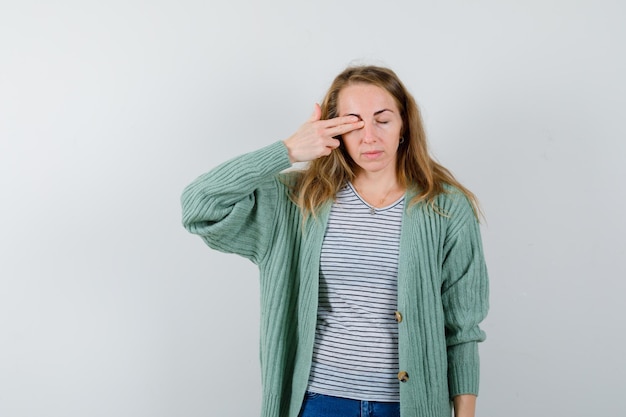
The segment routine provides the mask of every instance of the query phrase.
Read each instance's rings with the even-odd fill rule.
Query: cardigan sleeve
[[[479,368],[478,343],[485,340],[485,333],[479,328],[479,324],[487,315],[489,300],[488,276],[484,258],[478,222],[468,201],[463,195],[454,193],[447,196],[454,201],[449,212],[449,219],[444,248],[442,298],[445,319],[448,365],[448,380],[450,397],[466,394],[478,395],[479,381]]]
[[[201,176],[185,188],[181,198],[182,208],[182,223],[189,232],[201,236],[208,246],[223,252],[240,254],[258,264],[262,260],[270,245],[279,192],[284,192],[277,178],[279,172],[291,166],[287,150],[282,141],[230,160]]]

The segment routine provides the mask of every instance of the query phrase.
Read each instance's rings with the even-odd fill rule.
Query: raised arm
[[[334,137],[362,127],[362,122],[355,116],[340,117],[328,120],[320,120],[321,108],[316,104],[312,115],[294,134],[284,141],[275,143],[266,147],[230,160],[198,178],[184,190],[182,198],[183,224],[192,233],[200,235],[210,247],[221,251],[240,254],[258,264],[270,246],[272,233],[277,213],[277,201],[285,196],[286,189],[276,176],[280,171],[290,167],[293,162],[304,162],[329,155],[331,151],[339,146],[340,142]]]
[[[185,188],[182,197],[183,224],[189,232],[200,235],[210,247],[224,252],[241,254],[258,264],[268,248],[275,216],[278,193],[284,191],[276,177],[279,172],[291,166],[286,148],[282,141],[258,150],[235,158],[202,175]]]

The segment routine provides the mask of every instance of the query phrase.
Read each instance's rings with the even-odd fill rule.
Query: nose
[[[374,130],[374,126],[372,122],[370,121],[364,121],[364,125],[362,129],[362,141],[365,143],[371,143],[376,141],[376,136]]]

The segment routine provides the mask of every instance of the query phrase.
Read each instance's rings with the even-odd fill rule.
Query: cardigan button
[[[398,380],[403,383],[408,381],[409,380],[409,376],[407,372],[405,371],[400,371],[398,374]]]
[[[398,311],[396,311],[395,314],[395,320],[399,323],[401,323],[403,319],[403,318],[402,314]]]

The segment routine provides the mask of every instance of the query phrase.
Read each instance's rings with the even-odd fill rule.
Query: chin
[[[360,172],[373,173],[377,173],[385,170],[386,167],[382,166],[371,166],[363,165],[361,166],[360,167]]]
[[[366,171],[372,172],[376,172],[381,171],[390,167],[390,165],[389,161],[364,161],[360,164],[358,164],[361,170]]]

